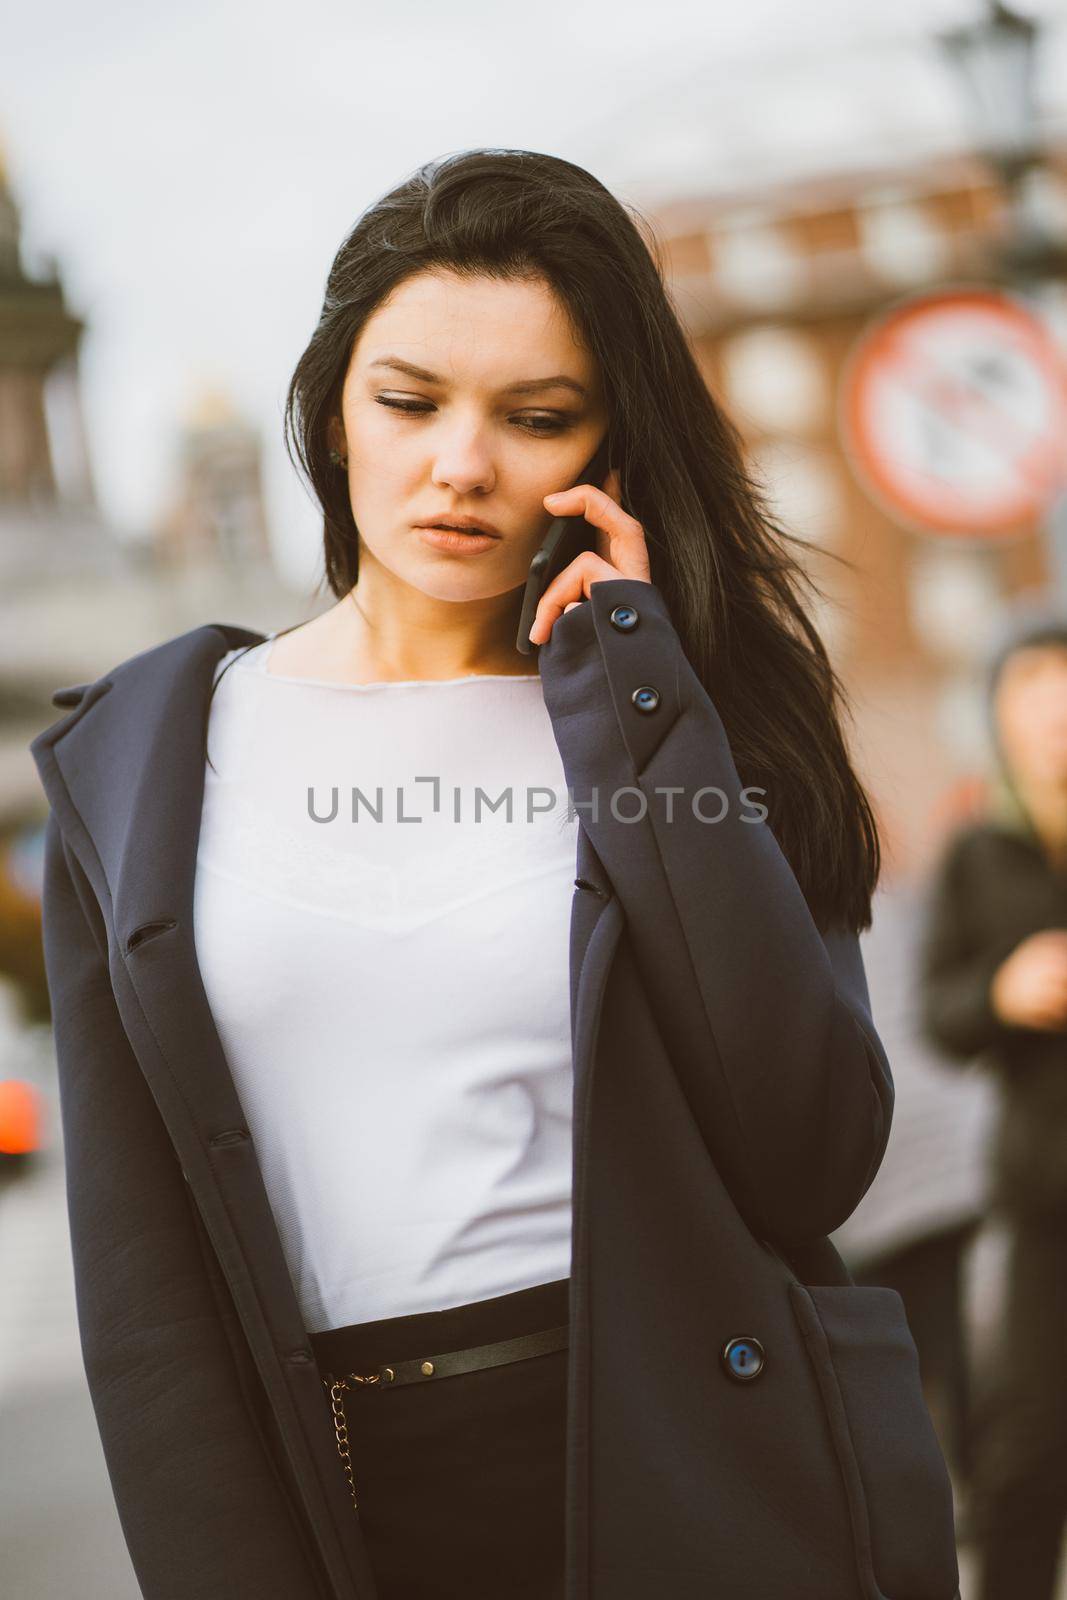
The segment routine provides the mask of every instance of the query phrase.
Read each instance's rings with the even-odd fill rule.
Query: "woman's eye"
[[[401,401],[380,396],[375,396],[376,402],[388,408],[410,414],[423,414],[431,410],[432,406],[425,404]]]
[[[548,415],[533,417],[529,417],[524,420],[522,425],[531,427],[532,431],[540,433],[556,433],[570,426],[569,419]]]
[[[570,419],[551,414],[540,414],[513,419],[517,425],[532,433],[544,435],[558,433],[571,425]],[[385,407],[410,415],[426,415],[435,408],[429,402],[407,401],[376,395],[377,402]]]

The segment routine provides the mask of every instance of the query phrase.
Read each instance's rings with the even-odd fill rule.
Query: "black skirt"
[[[350,1384],[342,1395],[358,1514],[381,1600],[489,1600],[562,1600],[564,1589],[565,1462],[568,1350],[562,1349],[476,1371],[395,1386]],[[566,1324],[569,1320],[569,1278],[460,1306],[332,1329],[309,1336],[322,1378],[372,1373],[384,1365],[470,1348]],[[344,1476],[344,1464],[338,1453],[337,1472]]]

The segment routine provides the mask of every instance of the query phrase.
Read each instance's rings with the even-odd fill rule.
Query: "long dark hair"
[[[359,546],[345,475],[329,459],[328,423],[341,412],[341,394],[354,342],[375,307],[404,280],[424,270],[443,269],[472,276],[540,277],[552,287],[601,367],[623,506],[645,527],[652,580],[662,592],[687,657],[712,698],[723,720],[742,782],[764,788],[769,824],[820,927],[842,922],[857,932],[871,924],[871,899],[880,869],[879,835],[871,805],[851,765],[840,725],[846,695],[801,599],[801,590],[822,594],[791,547],[807,548],[777,524],[745,463],[740,435],[708,390],[665,287],[660,248],[649,222],[620,203],[593,175],[565,159],[529,151],[491,148],[459,153],[428,162],[363,213],[333,258],[318,323],[292,375],[285,410],[286,449],[323,509],[325,581],[339,599],[357,582]]]

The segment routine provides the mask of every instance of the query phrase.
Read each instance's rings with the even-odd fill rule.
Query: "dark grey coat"
[[[893,1081],[871,1017],[857,938],[847,930],[820,931],[769,828],[745,799],[719,715],[684,654],[660,590],[635,579],[597,582],[588,602],[562,616],[539,656],[544,695],[573,797],[599,805],[581,810],[570,946],[574,1101],[574,1203],[568,1439],[568,1600],[953,1600],[957,1583],[949,1482],[918,1388],[915,1350],[895,1291],[854,1286],[825,1236],[848,1216],[871,1183],[889,1136]],[[56,694],[71,710],[31,744],[51,809],[46,846],[45,951],[55,1022],[79,1321],[86,1371],[124,1533],[145,1597],[163,1600],[375,1600],[375,1585],[335,1448],[329,1412],[242,1109],[203,988],[192,936],[193,881],[203,787],[202,743],[214,666],[228,649],[263,637],[238,627],[208,623],[125,661],[94,682]],[[760,1341],[764,1356],[735,1375],[722,1351],[737,1336]],[[669,821],[663,787],[677,790]]]

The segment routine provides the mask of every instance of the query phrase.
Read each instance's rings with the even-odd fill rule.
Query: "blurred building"
[[[843,368],[855,343],[872,318],[910,293],[948,285],[997,284],[1010,220],[1006,196],[987,166],[976,158],[938,158],[917,166],[847,173],[758,189],[673,200],[655,209],[676,307],[689,329],[705,376],[743,432],[750,458],[783,526],[809,542],[805,563],[828,597],[819,619],[828,647],[853,699],[853,746],[879,806],[892,870],[919,871],[937,842],[929,824],[947,787],[975,768],[981,739],[979,703],[966,676],[975,644],[1002,599],[1046,580],[1042,542],[1033,529],[1006,530],[1016,537],[983,542],[906,533],[859,486],[842,446],[837,415]],[[1040,175],[1047,228],[1067,239],[1067,152],[1058,152]],[[1047,312],[1067,351],[1067,283],[1048,285]]]
[[[91,507],[93,499],[81,412],[77,371],[78,351],[83,325],[65,305],[63,290],[54,272],[41,280],[28,277],[21,264],[19,216],[0,151],[0,517],[0,558],[5,579],[27,564],[47,559],[46,551],[30,551],[12,534],[18,509],[28,506],[43,514]],[[57,463],[50,434],[62,432],[62,453]],[[51,544],[61,546],[63,537],[54,528]]]
[[[0,153],[0,585],[5,594],[45,580],[54,582],[72,574],[115,574],[122,560],[96,510],[84,431],[78,376],[78,356],[84,325],[66,306],[63,289],[54,268],[44,277],[32,278],[23,270],[20,248],[20,219]]]
[[[173,567],[216,561],[231,572],[247,571],[250,565],[270,565],[271,555],[262,483],[261,444],[257,430],[240,417],[230,397],[220,387],[205,387],[195,402],[178,441],[177,493],[159,524],[158,550],[161,560]]]
[[[50,691],[65,668],[62,650],[53,664],[46,649],[24,650],[39,603],[53,604],[62,611],[60,596],[118,582],[124,566],[122,549],[111,536],[95,504],[81,407],[78,364],[84,325],[68,308],[55,266],[32,278],[22,264],[19,212],[0,153],[0,624],[0,824],[29,799],[26,741],[37,729]]]
[[[176,438],[175,487],[171,506],[158,527],[142,530],[140,537],[119,536],[96,504],[82,409],[78,359],[86,325],[69,309],[55,264],[34,276],[24,268],[18,205],[0,158],[0,875],[6,838],[44,815],[45,804],[28,746],[33,736],[60,714],[50,703],[51,690],[62,684],[88,681],[130,655],[187,629],[215,619],[269,630],[286,625],[305,612],[308,600],[285,585],[272,559],[262,486],[259,436],[217,390],[204,394]]]

